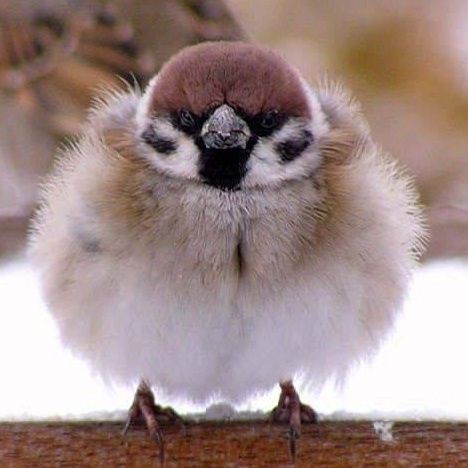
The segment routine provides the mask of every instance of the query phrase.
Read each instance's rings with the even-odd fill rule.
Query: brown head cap
[[[200,115],[209,110],[225,103],[253,115],[264,111],[273,110],[300,117],[309,117],[310,112],[304,90],[297,72],[282,58],[274,52],[258,46],[237,42],[210,42],[186,48],[173,57],[162,69],[156,82],[151,102],[151,113],[164,114],[186,109]]]

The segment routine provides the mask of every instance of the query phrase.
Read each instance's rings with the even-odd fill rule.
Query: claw
[[[300,431],[296,428],[290,425],[287,437],[289,442],[289,451],[293,462],[297,461],[296,460],[297,450],[297,445],[296,441],[300,438]]]
[[[270,418],[270,422],[277,423],[288,423],[289,427],[287,435],[289,450],[293,463],[296,459],[298,446],[297,441],[301,435],[301,423],[317,423],[317,416],[314,410],[310,407],[300,402],[300,399],[291,381],[280,382],[281,392],[278,403],[271,413]]]
[[[162,465],[165,459],[165,442],[163,434],[160,427],[160,422],[164,423],[169,422],[177,422],[181,424],[185,433],[185,425],[183,419],[171,408],[164,408],[155,404],[154,396],[149,385],[146,381],[142,381],[139,386],[136,393],[131,407],[130,407],[127,420],[121,435],[125,436],[132,424],[143,420],[150,436],[155,442],[159,449],[159,458]]]
[[[126,436],[131,424],[131,419],[128,417],[125,425],[121,433],[122,437],[124,437]]]

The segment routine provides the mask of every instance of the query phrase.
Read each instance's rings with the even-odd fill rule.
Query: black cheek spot
[[[146,143],[152,147],[159,153],[167,155],[176,152],[176,142],[170,139],[164,138],[157,134],[153,127],[148,127],[141,135],[142,140]]]
[[[313,136],[310,131],[304,130],[299,137],[293,138],[276,144],[275,149],[280,155],[282,163],[286,163],[290,162],[294,160],[302,154],[314,141]]]

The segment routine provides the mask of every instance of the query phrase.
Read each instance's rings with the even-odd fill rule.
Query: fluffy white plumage
[[[66,345],[91,363],[92,367],[109,380],[136,383],[142,376],[171,393],[202,402],[213,396],[236,402],[300,372],[312,386],[321,386],[328,377],[342,378],[353,363],[373,353],[392,325],[402,303],[408,280],[422,245],[423,231],[420,212],[410,180],[373,143],[357,106],[339,88],[327,86],[314,90],[301,81],[312,117],[309,122],[290,120],[272,138],[261,138],[252,153],[240,191],[222,191],[197,180],[197,146],[166,121],[158,121],[148,111],[156,80],[142,97],[137,91],[108,95],[92,113],[81,138],[65,154],[44,190],[43,204],[36,221],[31,250],[41,273],[45,296]],[[308,125],[315,142],[298,158],[287,165],[276,160],[275,142],[292,137],[297,125]],[[140,141],[141,130],[150,122],[177,144],[178,152],[163,157]]]

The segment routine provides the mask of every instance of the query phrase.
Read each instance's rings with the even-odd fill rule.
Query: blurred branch
[[[224,39],[225,40],[240,40],[245,38],[245,33],[233,17],[231,13],[223,2],[218,0],[184,0],[181,2],[173,2],[174,7],[178,9],[180,16],[180,22],[181,26],[193,32],[195,42]]]

